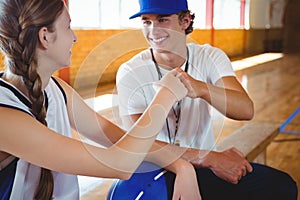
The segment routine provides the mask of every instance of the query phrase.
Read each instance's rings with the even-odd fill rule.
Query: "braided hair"
[[[0,47],[5,59],[5,68],[15,75],[19,77],[20,81],[24,84],[27,90],[29,98],[32,103],[31,111],[39,122],[47,126],[46,117],[46,110],[44,104],[44,94],[42,90],[42,82],[37,70],[36,48],[38,44],[38,32],[43,27],[47,27],[47,30],[54,31],[53,23],[62,12],[64,7],[64,2],[60,0],[0,0]],[[41,199],[45,200],[52,199],[54,184],[52,172],[48,169],[42,168],[38,187],[36,188],[35,199]]]

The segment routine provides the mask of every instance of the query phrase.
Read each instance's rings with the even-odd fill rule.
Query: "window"
[[[130,16],[139,11],[139,7],[138,0],[89,0],[89,2],[82,0],[69,0],[69,9],[72,20],[72,27],[75,28],[98,29],[109,29],[132,28],[140,28],[141,24],[139,18],[129,20]],[[214,27],[218,29],[231,28],[240,28],[241,22],[240,23],[241,1],[246,1],[245,20],[245,27],[249,24],[249,0],[214,0]],[[189,9],[195,14],[194,28],[206,29],[206,2],[210,0],[188,0]]]
[[[137,20],[129,20],[130,16],[139,10],[138,1],[129,0],[132,1],[129,5],[128,0],[89,0],[89,4],[84,0],[69,0],[69,10],[72,20],[72,28],[89,28],[96,29],[94,28],[107,29],[113,29],[133,27],[137,27]]]
[[[240,16],[241,4],[241,0],[214,0],[214,28],[218,29],[235,28],[240,28]]]
[[[246,29],[250,29],[250,21],[249,17],[250,13],[250,4],[249,0],[246,0],[245,5],[245,12],[244,14],[245,20],[244,24],[245,22],[244,27]]]
[[[194,13],[195,13],[194,28],[199,28],[204,29],[206,26],[206,0],[188,0],[188,5],[190,10]]]
[[[98,28],[100,24],[99,23],[99,0],[89,0],[89,3],[84,2],[86,1],[80,0],[69,0],[68,4],[71,17],[72,21],[71,23],[72,27],[77,28]]]
[[[140,19],[138,18],[133,19],[129,20],[129,17],[138,12],[140,8],[138,2],[138,0],[131,0],[133,2],[129,4],[128,2],[129,0],[120,0],[121,1],[120,8],[120,15],[121,19],[120,23],[120,27],[127,28],[125,27],[134,28],[138,28],[141,26]],[[134,2],[136,3],[133,3]]]
[[[89,0],[89,4],[84,0],[69,0],[69,10],[72,20],[72,28],[82,28],[93,29],[97,28],[102,29],[134,28],[138,28],[141,26],[139,18],[129,20],[130,16],[139,11],[139,7],[138,0]],[[194,24],[194,28],[205,28],[206,4],[206,0],[188,0],[189,8],[196,16]]]
[[[251,28],[279,28],[283,26],[282,22],[284,14],[285,2],[285,0],[271,0],[265,1],[255,0],[251,0],[250,5],[251,12],[250,13],[250,24]]]

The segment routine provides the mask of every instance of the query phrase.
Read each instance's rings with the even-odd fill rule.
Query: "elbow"
[[[129,180],[133,174],[134,173],[125,173],[124,172],[120,173],[117,177],[118,179],[123,180]]]
[[[228,117],[235,120],[252,120],[254,116],[254,106],[252,101],[250,100],[248,104],[247,102],[247,105],[240,106],[240,109],[235,109],[234,113],[230,113],[230,114],[228,113],[227,112],[226,117]]]
[[[124,180],[129,180],[131,178],[135,171],[131,172],[133,171],[121,170],[123,169],[119,169],[117,170],[110,170],[110,172],[105,176],[101,175],[103,176],[99,176],[99,177],[110,178]]]
[[[247,112],[249,113],[246,113],[244,118],[242,119],[245,120],[252,120],[254,116],[253,113]]]
[[[247,112],[246,120],[252,120],[254,116],[254,112],[253,111],[248,113]]]
[[[249,104],[250,105],[246,106],[245,113],[245,120],[252,120],[254,116],[254,105],[252,101],[250,100]]]

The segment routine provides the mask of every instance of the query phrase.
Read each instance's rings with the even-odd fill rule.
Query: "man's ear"
[[[191,18],[190,15],[186,15],[181,21],[182,26],[183,30],[185,30],[189,27],[191,22]]]
[[[49,33],[47,27],[42,27],[39,31],[38,33],[38,37],[41,45],[42,47],[47,49],[48,48],[49,40]]]

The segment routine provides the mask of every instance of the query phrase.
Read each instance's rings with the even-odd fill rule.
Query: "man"
[[[265,177],[276,177],[276,181],[285,182],[287,190],[295,190],[295,184],[288,175],[265,166],[248,163],[240,152],[235,147],[222,152],[215,151],[214,135],[212,129],[210,110],[213,107],[229,118],[239,120],[251,120],[254,112],[253,103],[237,79],[231,65],[230,61],[223,51],[209,45],[186,44],[186,36],[193,31],[193,24],[194,16],[188,8],[187,0],[140,0],[140,11],[129,18],[141,17],[144,36],[151,47],[141,52],[120,67],[117,74],[117,87],[119,99],[119,106],[124,128],[128,129],[141,115],[152,100],[154,93],[152,83],[160,79],[169,71],[176,68],[179,72],[185,71],[182,76],[185,85],[188,89],[188,96],[174,105],[166,121],[165,125],[158,136],[158,140],[172,144],[167,146],[175,152],[182,148],[186,150],[181,157],[192,163],[197,168],[201,168],[201,173],[197,173],[202,197],[210,199],[227,198],[235,198],[229,194],[242,192],[239,197],[254,199],[287,199],[286,192],[281,191],[273,197],[270,193],[271,189],[283,187],[266,182],[258,184],[258,180],[263,178],[259,175],[266,175]],[[253,185],[257,186],[255,193],[250,189]],[[296,199],[296,191],[289,199]]]
[[[186,44],[186,35],[192,31],[192,25],[194,16],[188,11],[186,1],[182,0],[180,1],[157,1],[158,8],[148,9],[143,9],[131,18],[142,15],[143,31],[147,40],[152,47],[140,53],[133,58],[128,62],[123,64],[120,68],[117,75],[117,87],[120,100],[120,112],[125,128],[129,128],[141,115],[155,94],[152,88],[152,83],[158,80],[169,70],[177,67],[181,67],[188,72],[189,85],[191,89],[189,93],[190,98],[186,98],[181,102],[174,106],[158,139],[171,143],[176,143],[183,147],[188,147],[200,149],[210,150],[214,148],[214,136],[212,131],[210,115],[210,103],[227,116],[237,119],[251,119],[253,115],[253,107],[252,102],[240,84],[236,79],[229,60],[227,56],[220,50],[207,45],[202,46],[193,44]],[[242,158],[236,150],[232,149],[223,154],[225,155],[211,153],[205,156],[207,162],[209,158],[216,159],[213,157],[223,157],[222,165],[229,169],[233,169],[230,163],[225,160],[240,160],[244,164],[244,158]],[[235,183],[238,181],[237,177],[227,177],[228,175],[224,173],[224,179]],[[156,14],[145,14],[149,11],[154,12],[162,7],[158,12],[164,12],[164,15]],[[156,1],[141,1],[141,5],[146,7],[147,2],[151,3]],[[198,159],[195,159],[195,165],[202,165]],[[174,10],[168,8],[173,3]],[[251,171],[251,167],[247,166],[248,171]],[[187,55],[189,58],[188,62],[186,62]],[[240,105],[238,110],[236,105]],[[171,13],[180,13],[180,15]],[[164,2],[167,4],[160,5]]]

